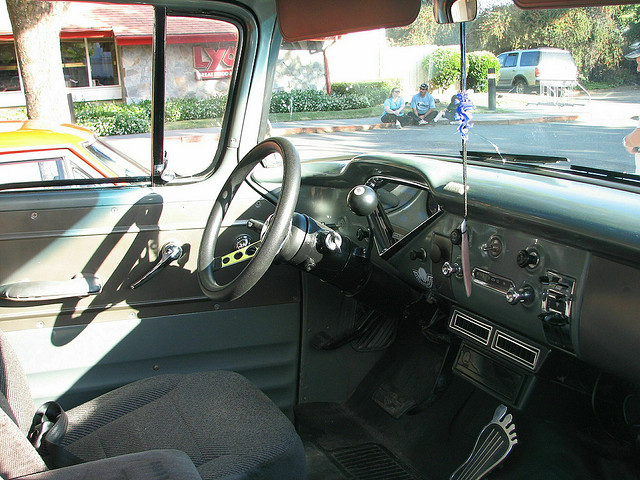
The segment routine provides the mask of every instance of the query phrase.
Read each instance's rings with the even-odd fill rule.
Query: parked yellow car
[[[100,141],[91,130],[77,125],[69,124],[54,125],[35,121],[0,122],[0,174],[3,184],[49,180],[84,179],[142,176],[149,176],[148,171],[134,161]]]

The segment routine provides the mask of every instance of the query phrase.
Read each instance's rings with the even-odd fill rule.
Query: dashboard
[[[379,265],[414,294],[409,297],[447,305],[447,330],[460,341],[453,368],[456,373],[511,405],[520,406],[548,357],[559,352],[637,383],[640,379],[640,367],[635,360],[640,341],[640,298],[634,291],[640,283],[640,192],[631,186],[614,186],[596,179],[578,178],[567,172],[555,172],[534,167],[512,167],[470,162],[468,173],[468,221],[471,290],[468,296],[464,287],[460,227],[463,219],[462,166],[458,158],[411,155],[366,155],[350,159],[304,163],[298,210],[350,240],[353,249],[368,250],[371,262]],[[348,198],[355,186],[370,187],[377,195],[377,208],[369,214],[355,214]],[[388,295],[394,297],[397,286],[390,284]]]

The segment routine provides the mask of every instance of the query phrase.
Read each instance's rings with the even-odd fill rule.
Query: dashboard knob
[[[350,191],[347,197],[347,202],[350,209],[357,215],[366,217],[372,214],[376,210],[378,203],[378,198],[376,193],[371,187],[364,185],[358,185]]]
[[[538,265],[540,259],[539,255],[534,251],[522,250],[518,252],[516,260],[517,264],[520,268],[528,268],[526,267],[532,268]]]
[[[457,263],[450,264],[449,262],[445,262],[442,267],[442,272],[444,276],[448,278],[455,274],[456,275],[458,275],[462,273],[462,267]]]
[[[422,248],[421,248],[417,250],[412,250],[409,254],[410,259],[413,260],[418,260],[425,261],[427,258],[427,252]]]
[[[450,240],[453,245],[461,245],[462,241],[462,234],[461,229],[457,228],[457,229],[452,230],[450,234]]]
[[[517,290],[512,287],[506,292],[505,296],[508,302],[513,305],[518,304],[516,303],[531,304],[535,297],[535,293],[532,287],[526,285]]]

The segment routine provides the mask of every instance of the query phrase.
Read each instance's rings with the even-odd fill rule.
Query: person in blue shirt
[[[420,125],[435,124],[434,120],[438,113],[435,106],[435,101],[432,95],[428,91],[428,85],[424,83],[420,85],[419,92],[413,96],[410,106],[413,110],[407,114],[413,124]]]
[[[401,128],[407,124],[410,121],[404,114],[405,103],[403,99],[400,95],[400,88],[392,88],[390,95],[384,102],[384,111],[380,122],[395,124],[396,128]]]

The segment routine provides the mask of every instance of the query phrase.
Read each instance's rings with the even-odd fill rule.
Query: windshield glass
[[[468,151],[491,152],[501,161],[518,162],[544,161],[547,167],[566,169],[576,166],[634,173],[640,168],[634,150],[640,141],[633,136],[640,112],[640,95],[636,59],[624,57],[635,49],[631,45],[640,38],[638,5],[523,11],[510,2],[479,0],[477,19],[466,24],[467,77],[466,88],[474,107],[468,141]],[[272,135],[287,135],[299,149],[302,161],[344,155],[387,152],[460,155],[461,145],[455,99],[460,89],[460,24],[436,25],[431,5],[424,2],[416,22],[406,27],[362,32],[306,42],[283,43],[276,72],[269,119]],[[544,157],[563,157],[564,161]]]

